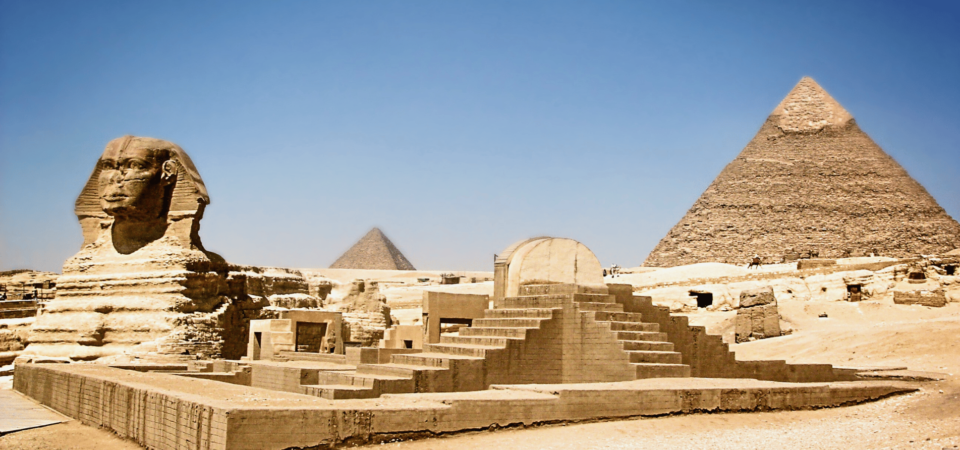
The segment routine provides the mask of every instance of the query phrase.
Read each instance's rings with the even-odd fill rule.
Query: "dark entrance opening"
[[[404,348],[409,349],[413,349],[413,340],[403,340],[404,346]]]
[[[910,280],[926,280],[925,274],[922,272],[916,271],[914,272],[910,272],[908,276],[909,281]]]
[[[297,322],[296,327],[296,341],[295,348],[297,352],[319,353],[323,343],[323,339],[326,333],[327,323],[319,323]]]
[[[254,345],[252,359],[255,360],[259,360],[260,358],[262,342],[262,332],[254,332]]]
[[[466,327],[470,327],[472,324],[472,319],[452,318],[440,318],[440,330],[441,334],[458,333],[460,328]]]
[[[956,274],[956,266],[954,265],[949,265],[945,267],[946,276],[947,275],[951,276]]]
[[[695,296],[697,301],[697,308],[705,308],[711,306],[713,303],[713,294],[708,292],[697,292],[691,291],[690,294],[691,296]]]
[[[854,302],[858,302],[862,300],[862,286],[858,284],[847,285],[847,290],[849,294],[849,301]]]

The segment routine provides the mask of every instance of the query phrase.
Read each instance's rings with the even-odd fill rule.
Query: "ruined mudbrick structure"
[[[758,254],[767,262],[778,262],[788,255],[817,255],[828,258],[874,254],[893,257],[913,257],[923,254],[940,254],[960,247],[960,227],[915,180],[860,129],[853,117],[811,78],[803,78],[775,109],[749,144],[719,175],[679,222],[667,234],[645,260],[644,266],[667,267],[703,262],[745,264]]]

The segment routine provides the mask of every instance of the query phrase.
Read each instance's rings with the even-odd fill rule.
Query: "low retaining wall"
[[[827,407],[872,400],[917,389],[890,383],[866,382],[827,384],[791,384],[759,381],[681,378],[591,384],[494,386],[491,390],[474,392],[388,395],[377,399],[329,401],[314,397],[157,373],[140,373],[91,364],[17,364],[13,388],[85,424],[105,428],[148,448],[166,450],[284,449],[306,447],[322,448],[347,443],[383,442],[399,436],[429,435],[504,426],[706,411],[743,411]]]

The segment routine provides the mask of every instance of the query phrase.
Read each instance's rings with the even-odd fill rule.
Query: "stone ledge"
[[[459,393],[397,394],[369,400],[326,400],[315,397],[158,373],[141,373],[90,364],[25,364],[17,366],[13,388],[87,425],[103,427],[147,447],[164,447],[173,442],[188,446],[200,442],[212,449],[276,449],[350,443],[383,442],[397,436],[425,436],[499,427],[709,411],[714,412],[817,408],[864,402],[917,390],[904,383],[874,382],[828,383],[784,383],[738,379],[653,379],[611,383],[494,386],[491,390]]]

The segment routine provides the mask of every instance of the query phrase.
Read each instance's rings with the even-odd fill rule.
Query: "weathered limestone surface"
[[[369,269],[392,270],[416,270],[414,267],[396,247],[382,232],[379,228],[374,228],[369,232],[332,264],[329,268],[338,269]]]
[[[343,313],[344,326],[347,330],[344,340],[348,342],[357,342],[366,347],[376,347],[381,339],[383,339],[385,330],[392,325],[391,310],[386,303],[386,297],[379,291],[379,282],[359,279],[352,282],[350,290],[339,306],[339,310]]]
[[[127,353],[149,353],[237,358],[244,353],[249,318],[258,318],[265,306],[293,303],[317,305],[317,301],[307,295],[307,286],[299,272],[231,266],[218,255],[205,250],[199,238],[199,222],[210,199],[202,180],[188,155],[176,144],[158,139],[127,136],[110,141],[76,202],[75,210],[85,237],[81,250],[65,262],[54,301],[50,301],[33,324],[26,353],[86,360]]]
[[[604,287],[601,265],[595,255],[583,244],[571,239],[541,237],[518,242],[499,255],[495,263],[495,284],[501,287],[495,290],[495,298],[519,296],[520,286],[546,284],[571,284],[588,287]]]
[[[777,303],[772,286],[742,291],[740,295],[740,307],[737,312],[736,323],[736,342],[742,342],[757,339],[780,336],[781,333]]]
[[[853,118],[812,79],[804,77],[772,113],[752,141],[720,174],[678,223],[668,233],[646,259],[644,266],[669,267],[702,262],[747,263],[757,253],[766,261],[780,261],[786,254],[811,253],[826,258],[875,254],[894,257],[913,257],[922,254],[940,254],[960,247],[960,227],[915,180],[860,129]]]
[[[653,379],[604,384],[530,385],[496,386],[487,391],[425,394],[415,399],[403,395],[364,400],[330,401],[306,396],[161,373],[141,373],[94,365],[23,364],[16,367],[14,389],[87,425],[103,428],[148,448],[258,449],[323,448],[354,444],[382,442],[409,434],[435,434],[500,427],[509,425],[545,423],[699,412],[737,412],[828,407],[877,399],[899,393],[915,392],[917,388],[891,383],[777,383],[753,380]]]

